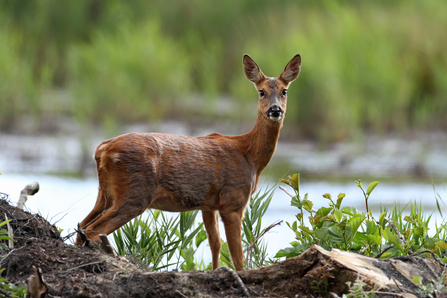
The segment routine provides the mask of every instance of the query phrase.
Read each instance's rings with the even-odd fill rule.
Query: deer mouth
[[[266,112],[267,116],[270,120],[277,121],[281,120],[281,119],[283,116],[284,112],[278,107],[274,106],[275,107],[268,108],[270,109]]]

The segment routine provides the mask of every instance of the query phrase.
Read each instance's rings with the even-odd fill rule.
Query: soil
[[[5,216],[11,220],[9,229],[13,231],[14,249],[0,249],[0,268],[4,268],[2,275],[15,285],[25,285],[28,278],[35,273],[33,267],[40,268],[48,291],[48,297],[219,297],[337,297],[349,291],[345,281],[355,281],[358,273],[322,253],[320,248],[311,248],[298,257],[255,270],[242,271],[237,273],[225,266],[213,271],[155,272],[143,270],[123,257],[116,257],[105,253],[95,247],[79,247],[65,243],[56,228],[39,215],[30,213],[12,206],[5,200],[0,199],[0,221],[5,220]],[[8,245],[8,241],[2,240],[3,244]]]

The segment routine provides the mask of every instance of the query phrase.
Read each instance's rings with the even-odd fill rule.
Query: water
[[[29,196],[26,206],[27,211],[39,214],[58,227],[63,229],[62,235],[64,236],[74,231],[77,225],[92,209],[96,200],[98,183],[95,177],[81,179],[38,174],[3,174],[0,178],[0,191],[9,194],[11,203],[16,203],[22,188],[33,181],[38,181],[40,185],[40,191],[33,196]],[[403,206],[411,201],[421,202],[427,215],[434,211],[434,217],[431,222],[434,228],[435,220],[439,223],[442,219],[436,209],[436,202],[435,197],[437,192],[443,199],[447,198],[447,192],[442,184],[435,185],[435,192],[431,183],[406,183],[384,182],[378,185],[371,196],[369,203],[377,207],[380,204],[389,205],[393,203],[399,203]],[[268,244],[268,252],[270,257],[274,256],[278,250],[287,247],[294,238],[294,233],[286,226],[285,221],[293,222],[297,211],[295,207],[290,206],[290,197],[281,190],[276,189],[271,205],[263,219],[263,225],[267,226],[279,220],[284,220],[283,224],[274,228],[265,236],[265,240]],[[321,196],[329,192],[334,198],[341,192],[347,194],[342,205],[347,206],[354,206],[361,211],[365,210],[363,195],[360,189],[356,187],[354,182],[344,183],[322,181],[301,181],[301,194],[308,193],[316,209],[322,206],[327,206],[328,201]],[[202,245],[201,252],[206,263],[211,261],[209,249],[206,245]],[[221,237],[225,238],[223,225],[220,224]],[[114,237],[109,236],[110,241]]]

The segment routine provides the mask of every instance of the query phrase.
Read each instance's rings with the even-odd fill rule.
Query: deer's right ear
[[[256,84],[262,80],[265,76],[262,72],[258,66],[251,57],[247,54],[245,54],[243,58],[243,63],[245,75],[250,81]]]

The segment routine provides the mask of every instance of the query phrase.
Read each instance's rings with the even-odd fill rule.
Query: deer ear
[[[287,84],[288,84],[293,81],[297,78],[300,72],[301,66],[301,58],[299,54],[296,54],[290,61],[286,66],[282,73],[281,72],[280,78]]]
[[[243,64],[245,75],[250,81],[256,84],[262,80],[265,76],[262,72],[258,66],[251,57],[247,54],[245,54],[243,58]]]

